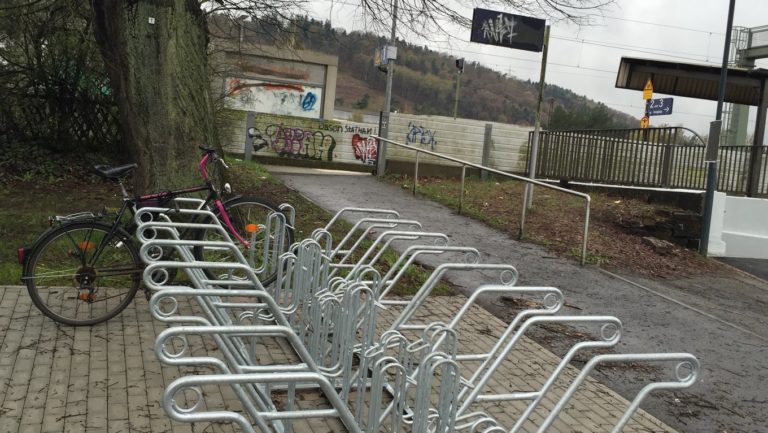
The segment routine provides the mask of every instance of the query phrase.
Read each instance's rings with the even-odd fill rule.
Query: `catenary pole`
[[[529,176],[531,179],[535,179],[536,171],[537,157],[540,133],[541,111],[545,82],[546,69],[550,30],[550,26],[546,24],[544,34],[544,42],[542,56],[542,60],[540,72],[539,91],[535,116],[535,121],[534,132],[531,145]],[[524,206],[528,209],[532,208],[533,192],[533,184],[527,184],[525,189]]]
[[[392,85],[395,66],[395,58],[390,58],[390,54],[394,52],[396,40],[396,30],[398,7],[398,0],[394,0],[393,5],[392,23],[390,41],[390,46],[386,47],[387,53],[387,76],[384,106],[381,116],[382,116],[380,135],[383,138],[389,138],[388,129],[389,131],[391,103]],[[387,147],[386,142],[380,140],[377,156],[377,177],[381,178],[384,175],[386,167],[386,151]]]
[[[716,116],[716,120],[711,123],[706,155],[707,177],[699,250],[700,254],[707,256],[708,250],[713,208],[714,196],[717,184],[717,158],[722,118],[722,111],[726,88],[728,64],[735,0],[730,0],[728,14],[722,63],[719,87]]]

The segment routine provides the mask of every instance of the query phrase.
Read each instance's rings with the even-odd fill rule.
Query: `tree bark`
[[[108,72],[118,108],[126,156],[140,165],[134,180],[135,193],[148,192],[193,185],[201,182],[196,167],[200,153],[196,146],[203,144],[218,147],[207,66],[207,36],[205,18],[195,0],[93,0],[94,22],[94,33]]]

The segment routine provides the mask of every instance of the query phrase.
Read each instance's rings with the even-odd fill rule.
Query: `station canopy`
[[[622,57],[617,76],[615,87],[642,91],[648,79],[651,79],[654,93],[717,101],[718,97],[721,67],[635,58]],[[766,103],[761,98],[768,80],[768,69],[757,68],[749,69],[733,67],[728,68],[725,102],[744,105],[759,106]]]

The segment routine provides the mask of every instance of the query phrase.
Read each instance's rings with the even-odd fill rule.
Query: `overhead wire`
[[[573,42],[605,48],[623,50],[627,50],[638,53],[661,55],[666,57],[698,62],[710,63],[708,53],[704,54],[660,49],[630,44],[622,44],[604,41],[579,38],[573,38],[552,35],[553,39]],[[633,19],[612,16],[591,14],[590,17],[597,17],[610,20],[623,21],[674,29],[708,34],[711,40],[712,35],[723,35],[725,34],[711,31],[676,25],[665,24]],[[452,47],[447,50],[462,53],[496,57],[525,62],[539,63],[540,61],[511,56],[481,52]],[[577,65],[570,65],[561,63],[549,62],[550,65],[614,74],[616,70],[608,70],[582,66],[580,59]],[[320,0],[326,2],[330,2],[335,5],[360,6],[359,4],[342,0]]]
[[[703,33],[713,34],[725,36],[725,33],[713,32],[710,30],[705,30],[686,27],[675,25],[656,23],[647,21],[625,18],[608,16],[602,15],[591,14],[587,16],[594,17],[598,17],[606,19],[614,20],[637,23],[655,26],[688,31]]]

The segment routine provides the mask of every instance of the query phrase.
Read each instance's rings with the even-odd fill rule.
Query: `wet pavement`
[[[694,387],[684,392],[658,393],[643,404],[643,408],[681,432],[768,432],[768,371],[765,360],[768,356],[768,283],[738,271],[724,277],[701,276],[696,278],[657,280],[611,273],[594,266],[582,267],[573,261],[554,257],[539,246],[519,242],[468,218],[458,215],[455,210],[412,195],[403,189],[378,181],[370,175],[341,175],[304,169],[268,167],[276,176],[311,200],[332,212],[345,207],[374,207],[395,209],[405,218],[421,221],[425,231],[440,231],[450,236],[451,244],[476,248],[483,254],[482,262],[513,264],[520,272],[520,284],[560,287],[566,297],[566,315],[611,314],[622,320],[624,327],[621,344],[614,350],[623,353],[654,352],[690,352],[698,357],[702,365],[702,376]],[[607,368],[594,376],[623,395],[631,395],[642,384],[649,371],[631,368],[622,370]],[[559,355],[566,349],[568,333],[543,332],[533,337]],[[465,294],[470,293],[485,276],[456,275],[450,278]],[[486,299],[483,306],[502,319],[509,313],[500,299]]]
[[[734,258],[719,257],[717,260],[734,267],[742,271],[746,272],[763,280],[768,281],[768,260],[764,259]]]

